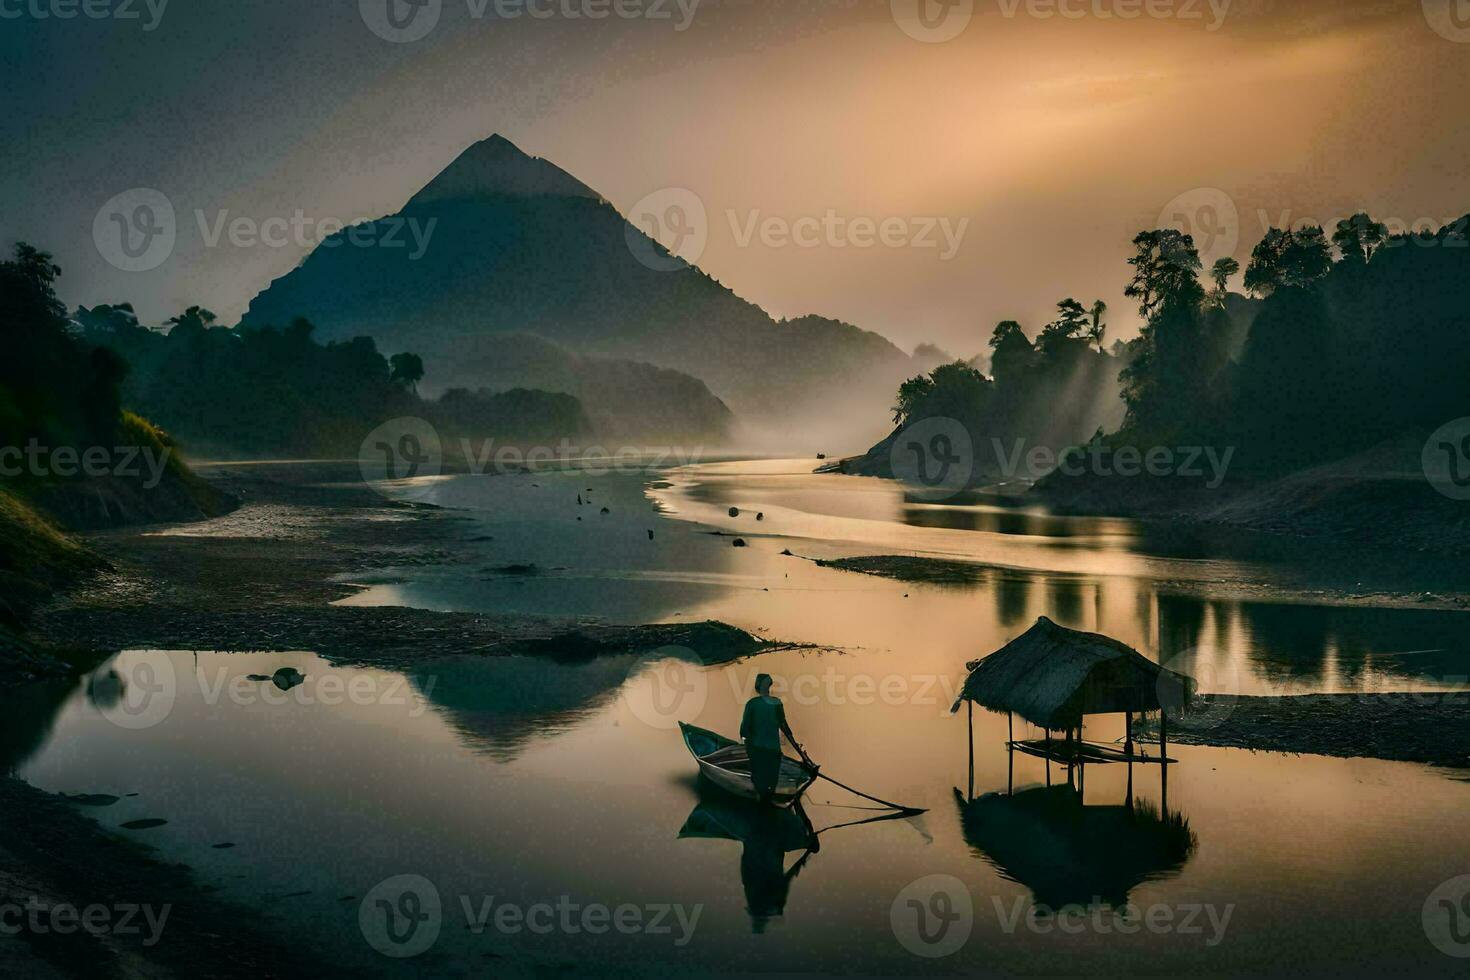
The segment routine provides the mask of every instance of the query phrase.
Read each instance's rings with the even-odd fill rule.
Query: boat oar
[[[909,815],[927,812],[925,808],[912,807],[895,803],[864,793],[821,772],[820,768],[806,753],[802,746],[793,742],[802,758],[812,771],[814,776],[825,780],[858,796]]]

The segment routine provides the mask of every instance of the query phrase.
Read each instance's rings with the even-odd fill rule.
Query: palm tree
[[[1108,309],[1106,303],[1100,299],[1096,299],[1088,311],[1091,318],[1090,324],[1087,330],[1087,335],[1092,342],[1096,344],[1100,353],[1103,349],[1103,339],[1107,329],[1102,320]]]

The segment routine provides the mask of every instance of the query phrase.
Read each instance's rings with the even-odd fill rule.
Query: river
[[[1375,604],[1370,596],[1464,588],[1465,571],[1414,557],[1354,566],[1353,553],[1232,535],[1171,534],[1126,520],[1057,517],[987,505],[916,503],[884,481],[811,473],[809,460],[711,462],[671,470],[449,477],[391,490],[459,510],[485,558],[473,567],[413,563],[364,577],[350,603],[593,617],[625,622],[721,620],[798,646],[729,665],[705,665],[678,649],[596,660],[439,658],[412,675],[332,665],[308,651],[288,655],[124,650],[82,682],[40,686],[14,700],[0,762],[50,792],[105,795],[90,812],[108,826],[155,818],[167,823],[131,832],[345,968],[366,974],[458,976],[595,968],[602,972],[1098,973],[1452,971],[1463,966],[1434,945],[1435,889],[1470,869],[1466,774],[1408,764],[1175,746],[1166,785],[1155,767],[1089,766],[1081,794],[1039,760],[1006,756],[1006,718],[977,711],[971,771],[965,712],[949,713],[966,661],[989,653],[1045,615],[1065,625],[1105,632],[1200,678],[1203,690],[1248,694],[1417,690],[1462,697],[1470,667],[1464,613]],[[821,846],[813,854],[801,823],[730,805],[698,785],[677,721],[732,734],[757,672],[772,673],[796,733],[828,774],[874,794],[929,809],[921,817],[839,826],[878,815],[845,791],[818,782],[804,806]],[[826,568],[808,559],[911,553],[984,562],[988,571],[971,585],[917,585]],[[1119,719],[1088,724],[1091,739],[1120,737]],[[142,709],[128,683],[164,692]],[[258,681],[289,665],[304,681]]]

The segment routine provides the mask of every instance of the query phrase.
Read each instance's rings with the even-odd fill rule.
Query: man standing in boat
[[[748,700],[745,706],[740,729],[740,735],[745,745],[750,763],[753,782],[761,802],[768,802],[773,798],[779,777],[782,755],[780,740],[782,734],[800,750],[786,719],[782,700],[769,694],[774,679],[768,674],[760,673],[755,680],[756,696]]]

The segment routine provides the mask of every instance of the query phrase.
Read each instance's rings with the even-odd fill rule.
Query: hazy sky
[[[1242,263],[1266,224],[1329,219],[1366,208],[1382,219],[1443,221],[1470,211],[1470,129],[1463,120],[1470,83],[1470,18],[1456,21],[1451,0],[1302,0],[957,0],[916,21],[917,0],[697,3],[674,0],[431,0],[417,15],[439,17],[421,40],[385,41],[367,23],[387,24],[380,0],[84,0],[103,19],[82,13],[83,0],[0,0],[0,57],[5,105],[0,117],[0,243],[24,239],[56,253],[68,303],[131,300],[152,323],[199,302],[233,323],[257,290],[298,263],[320,223],[391,213],[467,145],[496,131],[561,165],[625,210],[668,187],[692,191],[706,211],[701,267],[777,316],[818,312],[882,332],[907,349],[926,339],[967,355],[980,349],[997,319],[1020,318],[1033,334],[1059,297],[1103,298],[1116,310],[1115,337],[1133,333],[1133,314],[1121,294],[1132,233],[1186,214],[1218,255],[1233,241]],[[165,260],[147,272],[116,269],[94,243],[94,218],[112,196],[140,187],[160,191],[175,209],[175,244]],[[279,245],[211,237],[221,222],[287,220],[302,218]],[[887,230],[887,244],[862,230],[864,220]],[[616,9],[645,16],[567,16]]]

